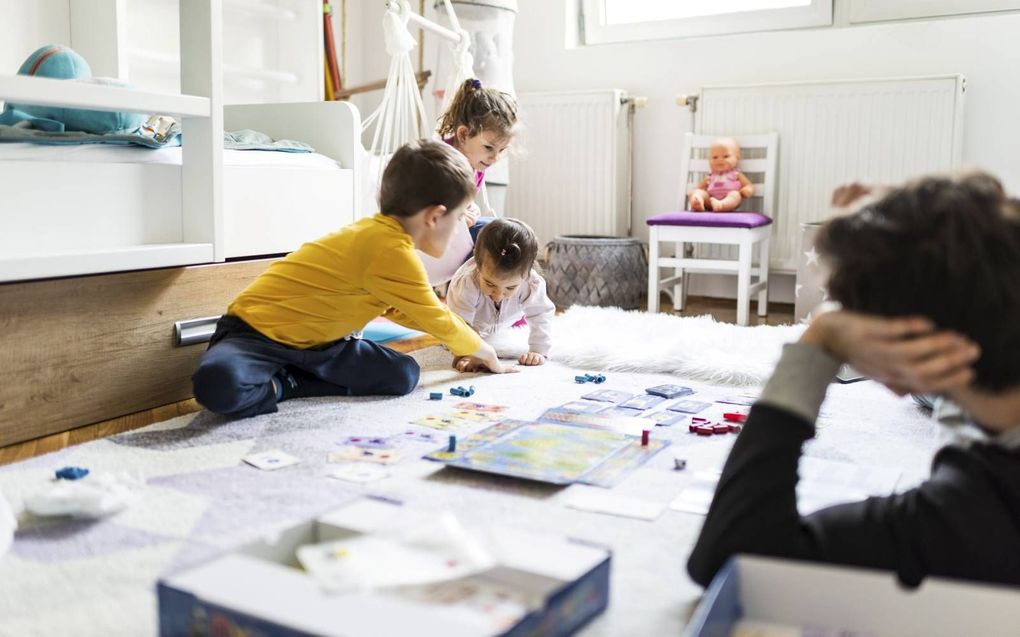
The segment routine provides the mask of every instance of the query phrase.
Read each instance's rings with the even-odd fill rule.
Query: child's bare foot
[[[697,196],[692,196],[690,200],[690,206],[691,210],[696,211],[704,211],[705,209],[704,202],[701,197]]]
[[[723,203],[721,200],[714,198],[710,198],[710,204],[711,210],[715,212],[719,212],[723,211]]]

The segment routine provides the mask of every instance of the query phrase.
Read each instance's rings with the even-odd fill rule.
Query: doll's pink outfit
[[[710,173],[709,180],[706,189],[710,196],[716,199],[724,199],[730,192],[739,191],[742,186],[739,177],[739,171],[735,170],[731,170],[723,173]]]

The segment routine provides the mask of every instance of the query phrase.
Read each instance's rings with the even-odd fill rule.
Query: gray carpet
[[[24,519],[10,551],[0,561],[0,635],[151,635],[156,633],[155,582],[161,574],[193,564],[278,527],[314,516],[365,493],[380,494],[424,506],[452,508],[467,524],[519,526],[603,543],[613,549],[611,602],[608,611],[583,632],[587,635],[676,635],[681,629],[701,590],[687,578],[683,565],[703,518],[670,510],[653,522],[583,512],[562,506],[562,489],[512,479],[450,470],[417,457],[438,445],[400,442],[405,459],[392,467],[392,477],[363,486],[324,477],[327,453],[350,434],[391,435],[430,430],[407,424],[416,418],[453,409],[451,396],[439,404],[427,401],[428,391],[444,391],[453,384],[475,384],[477,402],[510,405],[507,416],[532,420],[548,407],[576,399],[595,386],[574,384],[575,370],[553,363],[505,376],[460,376],[448,368],[450,355],[435,347],[417,354],[424,367],[421,386],[411,395],[399,398],[314,399],[283,402],[279,413],[234,422],[203,412],[0,468],[0,488],[18,512],[25,496],[45,486],[55,469],[65,465],[85,466],[94,471],[138,471],[148,480],[140,501],[120,514],[98,521],[44,521]],[[939,432],[907,399],[900,399],[871,382],[831,388],[825,407],[825,425],[808,453],[818,457],[901,469],[903,488],[924,478]],[[675,444],[618,485],[613,491],[668,502],[685,486],[694,469],[718,465],[734,437],[698,438],[681,425],[652,432]],[[665,381],[691,385],[705,401],[734,393],[733,387],[711,386],[661,374],[611,372],[602,388],[638,391]],[[259,471],[239,460],[250,452],[277,448],[303,459],[300,465],[272,472]],[[689,459],[689,471],[673,471],[673,449]],[[708,413],[722,414],[721,404]]]

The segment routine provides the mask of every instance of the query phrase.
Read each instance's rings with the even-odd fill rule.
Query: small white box
[[[376,637],[414,635],[418,637],[478,637],[500,635],[570,635],[604,610],[608,603],[610,552],[603,547],[524,531],[500,529],[486,531],[496,562],[493,568],[427,590],[427,594],[408,595],[406,591],[374,590],[331,595],[296,563],[298,546],[348,539],[390,527],[407,513],[399,502],[364,497],[321,518],[283,530],[268,541],[257,542],[160,580],[158,590],[160,634],[164,637],[203,634],[238,634],[272,636]]]
[[[902,587],[890,572],[738,555],[720,570],[705,593],[684,633],[685,637],[728,637],[738,621],[748,621],[774,625],[816,629],[814,634],[872,637],[949,637],[972,636],[991,637],[1020,635],[1020,589],[966,583],[929,577],[915,591]]]

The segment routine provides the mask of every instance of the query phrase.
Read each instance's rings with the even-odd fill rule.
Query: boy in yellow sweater
[[[278,402],[289,398],[330,395],[405,395],[416,387],[421,370],[413,358],[360,338],[360,331],[369,321],[381,315],[403,325],[429,333],[447,346],[456,357],[468,356],[495,373],[507,372],[491,347],[435,296],[415,248],[435,257],[441,256],[475,194],[473,174],[464,156],[445,143],[422,141],[406,145],[396,152],[384,172],[380,192],[380,214],[360,220],[301,248],[273,264],[235,299],[218,323],[209,347],[192,378],[195,398],[209,410],[237,418],[276,412]]]

